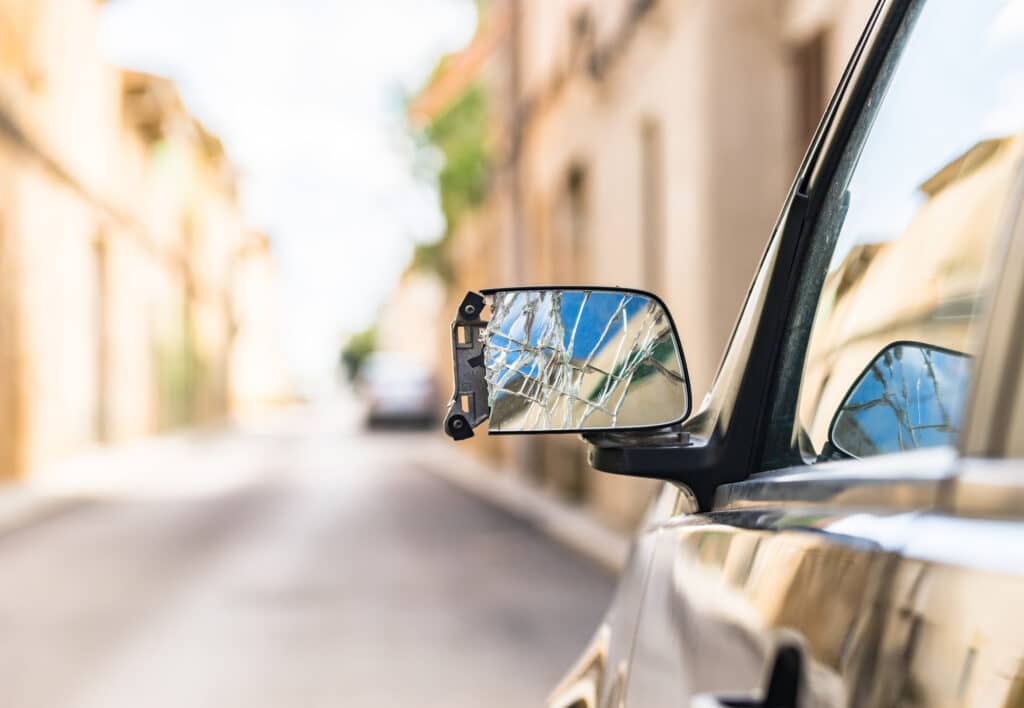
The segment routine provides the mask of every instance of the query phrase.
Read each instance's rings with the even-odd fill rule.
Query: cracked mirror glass
[[[962,413],[969,380],[971,358],[964,354],[922,344],[898,343],[889,346],[880,353],[853,386],[834,419],[830,436],[834,446],[847,455],[858,458],[915,449],[956,445],[961,427]]]
[[[484,334],[484,352],[491,432],[557,432],[641,428],[679,423],[690,411],[690,397],[682,355],[672,322],[664,307],[648,295],[624,291],[550,289],[546,290],[500,291],[491,293],[492,316]]]

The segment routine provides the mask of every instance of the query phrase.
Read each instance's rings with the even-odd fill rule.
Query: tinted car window
[[[844,403],[856,402],[854,387],[875,361],[898,342],[953,351],[969,362],[995,270],[1000,220],[1024,151],[1024,0],[931,0],[913,6],[843,157],[817,223],[793,317],[781,375],[799,383],[775,405],[784,415],[769,448],[768,459],[831,457],[835,452],[829,437],[838,417],[848,430],[857,420],[839,415]],[[880,392],[899,381],[903,412],[897,410],[893,395],[875,399],[862,390],[860,405],[885,406],[888,419],[876,414],[870,419],[880,446],[858,447],[858,455],[954,443],[971,366],[947,367],[941,387],[924,380],[936,368],[922,365],[890,377]],[[915,419],[925,400],[938,417]],[[893,420],[891,435],[884,435],[878,426],[881,419]],[[784,446],[790,451],[782,455],[770,446]]]

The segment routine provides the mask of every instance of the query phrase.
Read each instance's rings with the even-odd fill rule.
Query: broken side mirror
[[[655,295],[638,291],[608,288],[521,288],[468,293],[452,326],[455,390],[445,420],[445,431],[456,440],[472,436],[472,429],[488,418],[490,434],[623,432],[662,429],[681,423],[691,412],[690,385],[677,332],[668,310]],[[490,306],[490,320],[483,319],[485,306]]]
[[[911,342],[896,342],[883,349],[856,380],[838,410],[829,428],[829,442],[843,455],[858,458],[922,448],[956,445],[960,433],[964,403],[969,383],[971,358],[966,354],[926,344]]]

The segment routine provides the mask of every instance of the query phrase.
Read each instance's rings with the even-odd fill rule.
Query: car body
[[[556,708],[688,706],[1024,706],[1024,338],[1024,100],[1024,34],[1024,4],[1016,0],[882,0],[878,4],[806,155],[766,250],[711,391],[697,414],[670,430],[676,442],[667,446],[640,428],[610,437],[585,433],[595,469],[665,480],[640,530],[612,604],[590,645],[549,699]],[[468,406],[453,419],[462,432],[487,414]],[[907,363],[908,351],[922,363],[910,377],[889,375]],[[859,435],[852,445],[836,438],[841,426]],[[933,406],[939,421],[925,420],[922,401]],[[934,366],[933,354],[956,362],[948,368]]]
[[[355,388],[366,404],[367,424],[371,427],[428,426],[436,421],[438,413],[438,397],[436,385],[430,369],[415,358],[402,353],[390,352],[378,352],[369,356],[360,369]]]
[[[879,2],[787,200],[706,406],[682,428],[716,449],[714,465],[678,456],[679,472],[653,474],[669,480],[648,514],[613,603],[589,648],[549,700],[552,706],[1024,706],[1024,379],[1021,375],[1024,308],[1024,238],[1020,112],[998,127],[978,111],[999,112],[998,87],[1020,75],[1024,38],[1009,27],[1007,18],[1022,11],[1019,2],[964,3],[954,0]],[[956,405],[962,407],[963,430],[954,443],[854,459],[822,449],[822,430],[851,376],[885,343],[909,339],[969,352],[973,373]],[[909,177],[919,185],[916,202],[897,217],[885,212]],[[890,228],[874,240],[862,236],[880,223]]]

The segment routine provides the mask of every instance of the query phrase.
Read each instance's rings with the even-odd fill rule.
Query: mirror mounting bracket
[[[483,334],[488,322],[483,319],[485,300],[481,294],[470,291],[463,299],[451,328],[452,346],[454,366],[454,392],[445,414],[443,427],[445,432],[456,441],[473,437],[473,430],[488,417],[488,392],[485,376]]]
[[[590,466],[596,470],[613,474],[662,480],[685,485],[693,492],[701,509],[711,509],[715,488],[714,466],[720,453],[720,446],[685,431],[670,428],[651,432],[615,432],[587,433],[582,435],[589,448],[588,458]]]
[[[678,429],[679,425],[659,430],[643,432],[615,431],[609,431],[589,433],[583,433],[582,437],[594,447],[607,448],[614,448],[623,446],[652,448],[667,447],[689,447],[691,443],[691,434]]]

